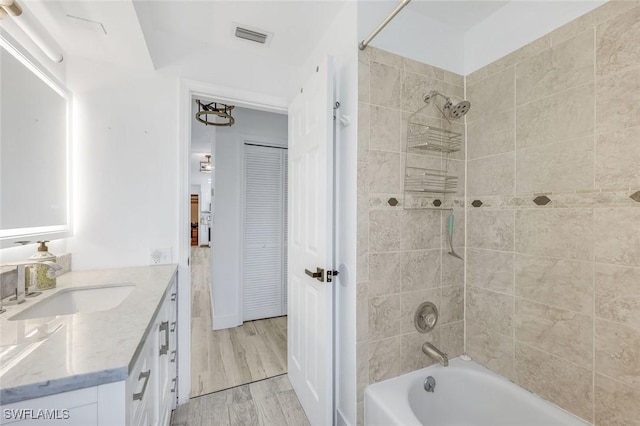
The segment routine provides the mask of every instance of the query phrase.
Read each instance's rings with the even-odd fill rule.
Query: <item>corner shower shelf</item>
[[[406,167],[405,176],[405,192],[432,194],[455,194],[457,191],[457,186],[458,176],[448,175],[446,170],[432,169],[413,167]]]
[[[422,124],[413,122],[409,124],[407,139],[407,145],[408,149],[435,151],[449,154],[460,150],[462,146],[462,134],[448,130]]]
[[[417,209],[440,210],[451,208],[451,203],[444,202],[447,195],[456,196],[458,187],[458,176],[451,174],[449,155],[463,149],[463,138],[462,134],[444,128],[432,126],[424,123],[425,120],[447,127],[443,120],[452,123],[445,115],[440,122],[436,119],[419,116],[420,112],[429,105],[428,101],[429,97],[425,96],[425,105],[413,113],[408,120],[406,139],[404,185],[404,197],[403,208],[408,209]]]

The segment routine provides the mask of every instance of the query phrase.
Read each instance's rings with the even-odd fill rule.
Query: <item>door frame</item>
[[[179,176],[177,213],[178,221],[177,231],[178,243],[177,258],[179,279],[178,284],[178,355],[178,391],[177,396],[179,404],[189,402],[191,386],[191,291],[190,268],[190,166],[192,97],[196,95],[215,99],[221,102],[263,111],[287,114],[289,102],[285,98],[186,79],[180,79],[178,87],[178,172]]]

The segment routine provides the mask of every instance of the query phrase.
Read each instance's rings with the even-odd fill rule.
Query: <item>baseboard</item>
[[[213,330],[218,330],[236,327],[242,324],[237,315],[232,315],[216,316],[214,315],[212,320],[213,324]]]
[[[337,413],[336,418],[337,416],[336,423],[337,421],[337,426],[352,426],[351,423],[349,423],[343,414],[340,409],[337,409]]]

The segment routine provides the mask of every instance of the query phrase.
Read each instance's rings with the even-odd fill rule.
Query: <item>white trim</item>
[[[239,319],[241,325],[244,321],[244,257],[245,227],[244,228],[245,215],[246,194],[245,187],[246,165],[246,153],[245,138],[240,134],[241,144],[239,144],[240,154],[240,169],[239,167],[240,175],[238,179],[240,191],[239,204],[239,214],[240,218],[239,223],[239,230],[238,235],[240,236],[238,261],[238,275],[237,298],[238,303],[237,310]]]
[[[178,368],[179,383],[178,392],[178,404],[189,402],[191,383],[191,340],[190,336],[191,320],[191,292],[190,267],[188,263],[190,255],[190,231],[189,227],[190,207],[190,173],[191,127],[191,96],[211,97],[221,102],[226,102],[242,107],[287,115],[289,102],[283,98],[265,94],[210,84],[187,79],[181,79],[178,88],[178,157],[179,161],[178,168],[179,179],[178,192],[178,216],[178,248],[177,259],[179,266],[178,301],[179,330],[178,337],[178,345],[180,354]],[[218,323],[223,324],[227,317],[216,317]]]
[[[337,426],[352,426],[347,419],[347,417],[342,413],[341,409],[338,408],[336,411],[336,422]]]
[[[239,315],[234,315],[214,316],[215,324],[213,328],[214,330],[218,330],[236,327],[242,324],[241,317],[241,311]],[[217,359],[216,362],[220,362]]]
[[[190,86],[181,81],[178,87],[178,156],[179,160],[178,169],[179,180],[178,193],[178,222],[177,226],[178,232],[177,250],[178,274],[178,367],[178,404],[188,403],[190,396],[191,382],[191,285],[189,260],[190,256],[190,161],[191,137],[191,91]]]
[[[191,95],[215,98],[216,101],[230,103],[238,107],[242,107],[251,109],[283,114],[287,114],[289,102],[283,98],[270,95],[222,86],[205,83],[187,79],[182,79],[180,84],[189,89]]]

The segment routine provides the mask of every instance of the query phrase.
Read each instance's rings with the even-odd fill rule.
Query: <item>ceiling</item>
[[[407,7],[407,9],[432,19],[448,26],[457,31],[464,32],[483,21],[492,14],[509,3],[509,1],[459,1],[455,0],[445,1],[417,0],[413,0]]]
[[[145,64],[150,58],[157,69],[167,66],[186,56],[206,53],[219,59],[228,52],[234,57],[250,56],[290,66],[299,66],[306,58],[311,48],[323,34],[325,29],[347,0],[316,1],[312,0],[286,1],[261,0],[257,1],[210,1],[120,0],[88,1],[27,0],[26,5],[39,19],[68,54],[98,59],[107,62],[124,61],[131,64]],[[450,1],[412,0],[407,9],[463,32],[482,21],[510,1]],[[274,33],[273,42],[267,47],[233,37],[234,22]],[[391,10],[399,3],[395,1],[383,0]]]
[[[300,70],[332,22],[350,0],[283,0],[81,0],[69,1],[47,0],[21,0],[45,26],[67,55],[84,57],[125,67],[145,67],[167,75],[288,99],[297,87]],[[373,45],[393,38],[387,50],[410,57],[410,53],[424,48],[424,43],[435,39],[440,42],[428,45],[432,56],[449,57],[454,53],[466,61],[465,35],[486,27],[482,37],[474,36],[470,48],[483,56],[490,45],[504,45],[511,49],[501,53],[499,57],[522,45],[521,40],[511,37],[509,25],[514,25],[514,18],[528,19],[521,6],[528,4],[551,5],[547,15],[552,22],[556,5],[580,1],[474,0],[413,0],[378,37]],[[367,23],[357,30],[368,33],[398,4],[400,0],[358,0],[358,26]],[[272,42],[267,46],[236,38],[233,33],[236,23],[273,34]],[[433,64],[457,71],[446,60],[444,64]],[[500,41],[488,41],[490,32]],[[550,31],[534,22],[541,30]],[[371,15],[361,21],[360,16]],[[429,62],[427,58],[413,58]],[[81,19],[70,18],[69,14]]]
[[[214,54],[229,51],[238,51],[291,65],[298,64],[305,60],[310,48],[322,35],[326,26],[333,18],[342,5],[340,1],[180,1],[171,2],[162,1],[134,0],[134,4],[139,17],[156,66],[162,66],[171,61],[167,51],[158,42],[165,39],[161,34],[170,36],[175,44],[189,51],[207,52]],[[233,35],[234,22],[275,34],[269,47],[237,38]]]
[[[148,67],[152,65],[151,60],[132,1],[73,1],[29,0],[21,2],[27,9],[33,13],[49,32],[62,48],[66,56],[73,55],[93,59],[102,62],[110,62],[132,67]]]

